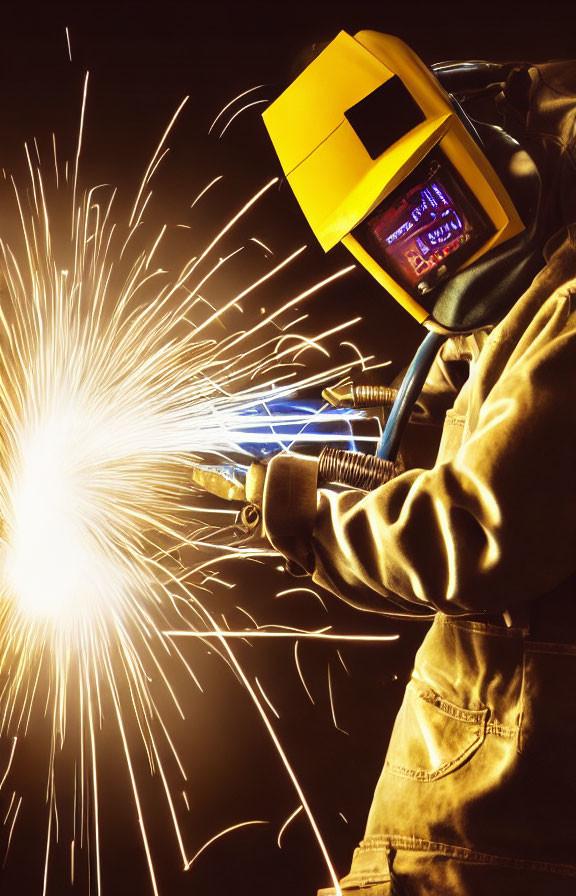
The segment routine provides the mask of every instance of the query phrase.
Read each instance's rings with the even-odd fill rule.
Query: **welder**
[[[576,278],[576,63],[519,64],[451,63],[427,68],[400,40],[372,32],[338,35],[265,113],[265,120],[286,176],[312,228],[326,251],[341,241],[357,259],[429,332],[411,380],[405,385],[379,453],[385,467],[376,487],[319,487],[319,460],[282,453],[248,479],[251,504],[262,507],[264,534],[292,565],[349,603],[379,613],[436,614],[418,654],[390,742],[363,839],[341,886],[345,896],[425,895],[567,896],[576,892]],[[436,461],[431,468],[401,470],[394,460],[410,404],[426,379],[420,402],[452,392]],[[450,375],[450,361],[468,360],[470,372],[462,388]]]

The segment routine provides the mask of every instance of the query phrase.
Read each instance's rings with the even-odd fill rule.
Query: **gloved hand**
[[[250,546],[255,546],[257,542],[261,542],[263,546],[273,547],[267,537],[264,525],[263,512],[263,500],[268,464],[257,461],[251,464],[247,471],[245,488],[247,501],[240,513],[240,522],[249,537]],[[309,573],[296,563],[288,558],[284,558],[284,570],[294,577],[307,577]]]
[[[223,543],[233,535],[236,543],[257,551],[274,549],[288,558],[295,538],[301,537],[303,520],[306,530],[314,516],[316,504],[317,461],[313,458],[280,453],[269,462],[255,461],[248,468],[233,464],[205,465],[192,465],[192,479],[194,484],[222,499],[242,505],[234,526],[218,531],[219,543]],[[270,533],[264,523],[263,509],[265,486],[268,490],[270,476],[275,485],[275,494],[266,511],[267,519],[271,520]],[[290,572],[305,573],[305,568],[287,558],[286,565]],[[282,549],[285,542],[289,549]],[[272,536],[274,530],[277,544]]]

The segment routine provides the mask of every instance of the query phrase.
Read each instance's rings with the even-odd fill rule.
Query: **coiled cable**
[[[353,386],[353,405],[355,408],[388,407],[393,405],[398,391],[393,387],[377,385],[361,384]]]
[[[396,465],[391,461],[381,459],[376,456],[325,446],[319,456],[318,477],[319,485],[331,483],[335,483],[367,491],[373,490],[393,478],[398,472]]]

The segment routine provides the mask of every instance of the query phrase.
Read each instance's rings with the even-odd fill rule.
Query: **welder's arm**
[[[574,571],[576,551],[576,403],[574,396],[576,361],[576,302],[566,288],[548,300],[530,324],[489,394],[481,396],[479,419],[473,435],[451,460],[430,470],[410,470],[370,493],[349,490],[340,493],[316,489],[316,460],[282,455],[271,461],[264,489],[264,524],[268,538],[278,550],[312,574],[315,581],[355,605],[383,612],[438,609],[444,613],[503,611],[553,588]]]

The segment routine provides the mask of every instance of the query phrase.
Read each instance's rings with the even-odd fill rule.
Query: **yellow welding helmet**
[[[490,128],[486,144],[497,144],[499,157],[504,157],[505,178],[496,171],[482,142],[440,80],[400,39],[367,30],[353,36],[341,31],[265,112],[264,121],[288,181],[312,229],[325,252],[341,241],[359,262],[420,322],[437,330],[465,332],[490,323],[502,310],[500,300],[486,301],[486,287],[497,284],[501,296],[503,280],[519,269],[524,277],[534,274],[533,232],[527,233],[516,201],[508,192],[516,173],[523,183],[524,218],[534,216],[536,172],[514,141],[497,128]],[[530,199],[526,202],[526,175],[532,184]]]

